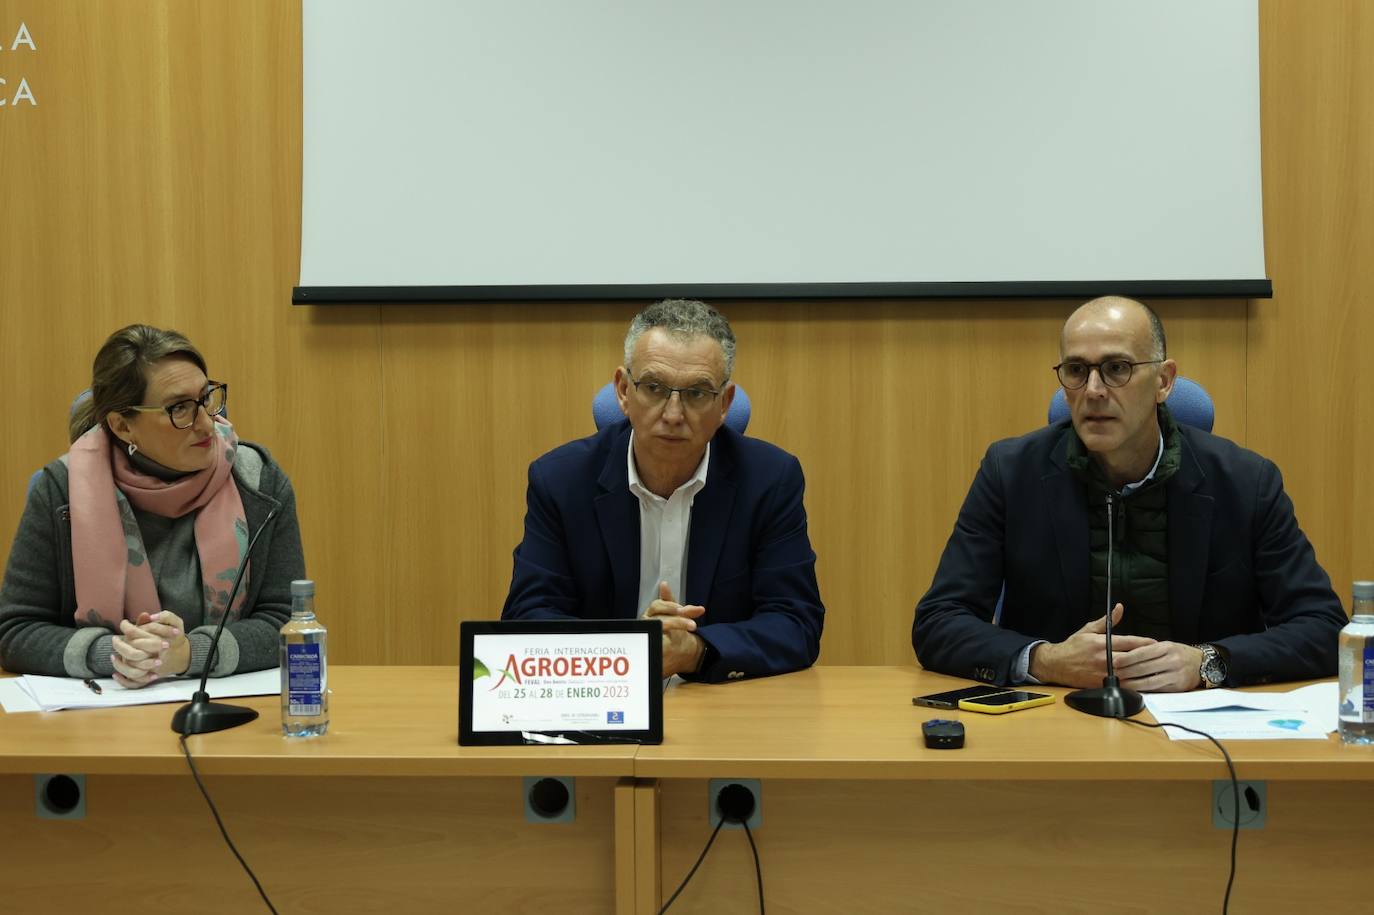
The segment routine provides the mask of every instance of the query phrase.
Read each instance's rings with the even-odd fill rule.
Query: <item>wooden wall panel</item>
[[[0,76],[25,74],[40,106],[0,109],[0,340],[16,354],[0,363],[12,433],[4,437],[0,513],[5,549],[21,511],[28,473],[66,449],[66,413],[73,395],[88,385],[93,354],[110,331],[136,321],[179,328],[199,345],[214,376],[231,383],[231,416],[243,438],[267,444],[297,484],[309,572],[319,579],[322,609],[348,594],[370,609],[381,603],[380,529],[354,520],[381,516],[380,330],[377,307],[316,311],[291,308],[289,293],[298,271],[300,208],[300,5],[259,0],[240,3],[74,3],[2,1]],[[372,655],[363,618],[336,628],[336,656],[361,660]],[[35,54],[7,50],[18,22],[25,22],[39,47]]]
[[[379,522],[385,532],[384,566],[390,594],[388,622],[382,633],[386,663],[457,663],[458,620],[499,616],[511,575],[511,552],[522,534],[526,465],[538,455],[566,441],[595,431],[590,409],[592,394],[609,379],[619,362],[624,327],[635,308],[623,305],[491,305],[388,307],[382,312],[384,381],[383,388],[386,514]]]
[[[1348,603],[1351,579],[1374,577],[1374,375],[1366,367],[1374,350],[1374,6],[1360,0],[1324,0],[1303,4],[1274,0],[1261,4],[1263,160],[1267,262],[1275,287],[1274,300],[1254,303],[1251,310],[1248,371],[1250,446],[1273,458],[1282,469],[1300,518],[1339,594]]]
[[[7,538],[22,509],[23,483],[30,471],[63,450],[66,404],[87,383],[91,356],[109,331],[136,319],[181,328],[204,348],[214,373],[232,384],[231,413],[243,436],[269,446],[295,480],[310,574],[319,581],[321,613],[334,634],[334,659],[346,663],[453,663],[458,620],[494,616],[504,597],[523,516],[525,466],[546,449],[591,430],[589,399],[619,362],[623,328],[638,304],[292,307],[300,234],[300,6],[295,2],[66,4],[45,0],[0,0],[0,42],[23,20],[39,44],[39,53],[0,51],[0,77],[28,76],[41,105],[0,111],[0,335],[12,357],[0,364],[11,432],[0,443],[0,537]],[[1075,302],[719,303],[741,338],[736,378],[755,400],[751,432],[798,454],[808,475],[807,503],[823,593],[830,610],[821,661],[850,664],[907,662],[912,607],[925,588],[986,444],[1043,423],[1060,324]],[[1300,515],[1342,592],[1357,565],[1371,570],[1370,487],[1357,461],[1369,445],[1370,384],[1357,367],[1371,340],[1370,209],[1371,12],[1359,3],[1286,4],[1262,3],[1264,139],[1268,257],[1279,295],[1273,302],[1160,302],[1172,354],[1218,401],[1218,431],[1273,456],[1286,471]]]

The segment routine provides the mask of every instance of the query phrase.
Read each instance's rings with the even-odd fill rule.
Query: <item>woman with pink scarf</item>
[[[198,676],[209,666],[211,677],[267,668],[277,664],[278,631],[290,615],[290,582],[305,575],[293,490],[287,476],[262,447],[239,440],[225,416],[228,386],[208,377],[205,359],[183,334],[133,324],[111,335],[95,357],[90,395],[72,415],[70,451],[45,467],[31,488],[0,591],[0,666],[9,671],[86,678],[111,676],[125,688],[139,688],[169,677]],[[211,634],[224,613],[230,617],[213,658],[210,654]],[[246,565],[243,581],[231,605],[229,591],[241,565]],[[262,528],[251,555],[245,555],[251,537]]]

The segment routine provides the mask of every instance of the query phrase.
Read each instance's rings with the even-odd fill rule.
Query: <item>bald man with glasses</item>
[[[514,552],[513,577],[501,619],[590,619],[658,617],[663,623],[663,672],[712,683],[796,671],[816,662],[824,619],[803,503],[804,479],[797,458],[759,439],[746,438],[723,424],[733,398],[734,335],[724,317],[701,301],[667,299],[644,310],[632,321],[625,340],[624,364],[614,371],[615,393],[626,419],[540,457],[529,468],[524,539]]]
[[[1061,333],[1061,361],[1054,368],[1069,407],[1071,419],[991,446],[981,463],[929,589],[916,608],[911,640],[925,668],[997,684],[1048,683],[1080,687],[1100,686],[1106,669],[1105,630],[1109,530],[1114,670],[1123,687],[1149,693],[1334,676],[1338,636],[1346,615],[1302,530],[1275,464],[1225,439],[1174,422],[1166,405],[1177,374],[1159,318],[1145,304],[1117,296],[1090,300],[1071,315]]]

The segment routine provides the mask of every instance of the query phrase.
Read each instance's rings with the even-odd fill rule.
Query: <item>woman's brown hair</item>
[[[104,425],[108,412],[127,412],[128,407],[142,404],[146,392],[148,372],[158,362],[172,356],[183,356],[197,365],[203,372],[207,372],[205,358],[184,335],[174,330],[165,330],[141,324],[134,324],[118,330],[107,339],[96,355],[93,363],[90,396],[84,398],[73,408],[69,430],[72,442],[97,424]]]

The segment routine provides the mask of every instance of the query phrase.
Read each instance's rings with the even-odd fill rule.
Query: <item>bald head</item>
[[[1143,479],[1159,454],[1160,426],[1157,407],[1167,400],[1176,378],[1177,365],[1165,355],[1164,333],[1154,313],[1142,303],[1128,298],[1111,296],[1091,300],[1072,312],[1061,333],[1061,365],[1055,368],[1063,384],[1066,380],[1065,365],[1071,367],[1063,388],[1075,434],[1115,487]]]
[[[1157,315],[1150,307],[1139,301],[1121,296],[1103,296],[1086,302],[1072,313],[1061,330],[1061,357],[1065,352],[1065,344],[1070,329],[1090,323],[1111,324],[1140,333],[1148,337],[1148,348],[1152,359],[1163,360],[1167,358],[1167,343],[1162,323]]]

